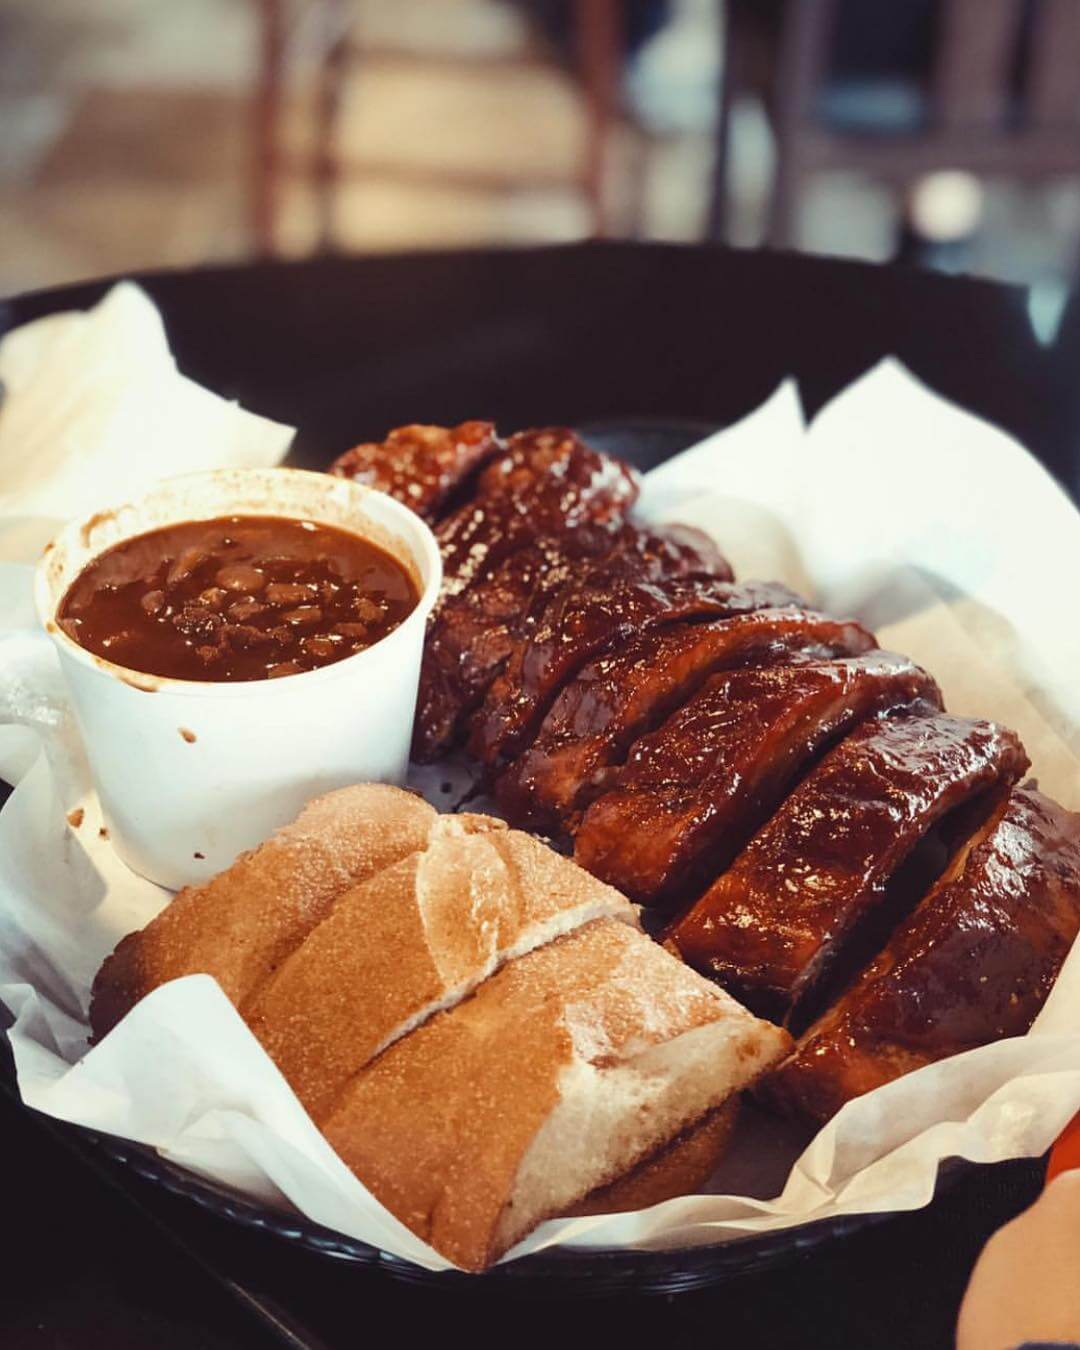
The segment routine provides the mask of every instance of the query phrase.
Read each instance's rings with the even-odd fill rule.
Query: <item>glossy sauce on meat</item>
[[[578,814],[610,785],[632,742],[661,724],[715,672],[738,665],[780,663],[798,654],[819,659],[863,652],[876,646],[873,637],[856,622],[834,620],[813,612],[794,609],[764,609],[732,619],[687,623],[641,634],[586,665],[561,691],[533,742],[496,782],[496,798],[512,824],[551,833],[576,824]]]
[[[453,594],[445,595],[430,623],[422,661],[412,753],[418,762],[429,762],[452,747],[460,738],[463,718],[477,707],[511,651],[515,637],[527,624],[538,597],[565,583],[575,561],[590,547],[600,551],[611,544],[612,535],[605,530],[580,529],[567,535],[531,539],[470,585]]]
[[[803,604],[800,598],[780,583],[732,583],[717,576],[693,574],[672,577],[643,575],[621,558],[600,561],[551,599],[531,631],[516,642],[504,668],[475,717],[469,742],[470,752],[489,766],[500,765],[526,747],[564,684],[592,658],[639,633],[686,620],[731,616],[764,608]]]
[[[613,517],[620,521],[639,496],[640,480],[635,470],[624,462],[589,448],[571,429],[555,427],[521,431],[510,438],[504,455],[493,460],[478,477],[477,490],[480,497],[500,497],[543,506],[548,527],[568,529],[584,521],[597,523]]]
[[[775,808],[805,766],[837,737],[870,715],[924,701],[929,706],[940,705],[939,691],[927,673],[908,659],[889,652],[872,651],[849,659],[734,669],[714,675],[695,696],[661,726],[634,745],[610,792],[598,798],[587,810],[575,841],[576,861],[635,900],[649,904],[666,903],[692,892],[717,874]]]
[[[440,521],[436,531],[445,570],[442,598],[455,595],[488,573],[506,556],[541,536],[564,537],[583,526],[617,530],[638,497],[641,482],[632,468],[590,449],[570,431],[558,428],[518,433],[510,439],[506,452],[487,466],[475,482],[473,498]]]
[[[415,424],[391,430],[384,442],[359,444],[334,461],[329,472],[388,493],[428,521],[436,521],[476,472],[503,447],[492,424],[481,421],[470,421],[453,428]]]
[[[533,628],[549,599],[602,561],[645,577],[680,576],[709,566],[715,557],[687,532],[653,532],[628,523],[619,527],[583,525],[572,531],[529,539],[471,584],[445,595],[430,623],[421,672],[413,755],[425,763],[457,742],[464,717],[478,706],[516,646]]]
[[[759,1007],[787,1009],[812,996],[864,922],[881,907],[891,877],[938,820],[978,795],[1017,781],[1029,762],[1017,735],[993,723],[941,714],[904,717],[864,724],[825,757],[762,828],[732,866],[673,927],[668,940],[691,966],[713,975],[733,993]]]
[[[1030,788],[1016,789],[956,856],[951,865],[874,960],[832,1008],[803,1035],[795,1051],[767,1084],[767,1094],[774,1103],[824,1122],[847,1101],[925,1064],[997,1040],[1026,1033],[1040,1010],[1080,928],[1080,818]]]
[[[313,522],[274,517],[231,517],[172,525],[120,543],[93,560],[72,583],[58,610],[58,623],[78,645],[117,664],[144,673],[194,681],[250,681],[299,673],[334,663],[374,644],[396,628],[418,604],[417,588],[401,563],[373,543],[349,532]]]

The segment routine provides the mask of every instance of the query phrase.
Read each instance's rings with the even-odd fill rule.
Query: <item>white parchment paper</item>
[[[1006,435],[937,398],[889,361],[858,381],[805,429],[793,385],[785,384],[759,411],[650,474],[641,507],[650,520],[687,520],[711,531],[732,558],[738,575],[778,578],[876,627],[884,643],[911,654],[937,674],[953,711],[998,718],[1022,732],[1042,787],[1074,807],[1080,806],[1080,627],[1069,622],[1066,588],[1080,575],[1080,516],[1038,465]],[[383,1209],[336,1158],[213,980],[196,975],[163,987],[142,1002],[100,1045],[87,1053],[85,1013],[94,972],[121,936],[150,919],[169,897],[124,869],[109,849],[56,671],[31,637],[30,566],[0,563],[0,722],[0,775],[18,785],[0,817],[0,997],[16,1015],[11,1034],[24,1101],[45,1113],[148,1144],[176,1163],[272,1205],[293,1205],[314,1220],[436,1270],[448,1264]],[[986,1162],[1043,1152],[1080,1106],[1080,955],[1074,950],[1032,1034],[937,1063],[849,1104],[800,1154],[783,1183],[760,1183],[752,1194],[684,1197],[635,1214],[546,1222],[506,1259],[558,1242],[587,1247],[656,1247],[715,1242],[846,1213],[916,1208],[929,1201],[941,1162],[956,1156]],[[33,431],[28,458],[52,466],[62,492],[30,476],[8,511],[61,514],[84,507],[85,460],[122,469],[137,452],[171,473],[213,462],[272,462],[284,449],[288,433],[237,411],[204,419],[197,452],[184,459],[183,395],[168,428],[69,406],[46,433]],[[48,320],[54,373],[81,375],[104,361],[98,341],[76,341],[80,315],[69,338],[61,320]],[[16,385],[48,403],[55,391],[24,332]],[[767,1122],[750,1114],[738,1152],[778,1152]],[[141,397],[126,378],[120,349],[109,386],[118,406]],[[0,465],[18,454],[0,409]],[[33,403],[25,402],[8,426],[33,429]],[[19,543],[0,523],[0,546],[17,558]],[[145,310],[145,297],[125,287],[124,305]],[[143,362],[132,360],[131,384],[145,379]],[[166,393],[180,375],[156,372]],[[10,369],[7,343],[0,347],[0,372]],[[169,455],[156,455],[157,436],[168,437]],[[215,398],[200,390],[192,407]]]
[[[36,320],[4,336],[0,349],[0,558],[38,552],[51,535],[55,521],[78,515],[123,494],[132,494],[161,477],[227,465],[249,467],[272,465],[283,459],[295,429],[247,412],[180,374],[170,350],[161,317],[148,295],[132,282],[118,284],[90,311],[58,314]]]

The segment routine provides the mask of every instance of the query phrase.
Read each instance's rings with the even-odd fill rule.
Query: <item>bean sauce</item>
[[[344,530],[312,522],[273,517],[231,517],[173,525],[124,541],[95,558],[71,584],[56,615],[63,630],[82,647],[117,664],[144,673],[195,681],[250,681],[303,672],[334,663],[374,644],[397,627],[418,603],[417,589],[403,566],[380,547]]]

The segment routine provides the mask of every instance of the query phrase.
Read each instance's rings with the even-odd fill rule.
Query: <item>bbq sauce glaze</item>
[[[396,628],[418,604],[417,588],[401,563],[372,542],[333,526],[276,517],[229,517],[171,525],[125,541],[99,555],[79,574],[63,598],[56,617],[63,630],[83,648],[129,669],[178,679],[210,682],[259,680],[311,670],[334,663],[374,644]]]

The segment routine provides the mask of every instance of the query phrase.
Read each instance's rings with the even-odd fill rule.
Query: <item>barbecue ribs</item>
[[[839,957],[849,960],[862,923],[878,922],[889,879],[935,822],[981,793],[1016,782],[1029,764],[1017,735],[995,724],[941,714],[905,716],[865,723],[826,756],[771,818],[735,862],[670,930],[667,942],[692,965],[711,974],[750,1005],[787,1013],[812,996]]]
[[[452,428],[414,424],[391,431],[383,442],[359,444],[331,464],[330,472],[385,492],[394,497],[430,523],[439,519],[448,503],[488,461],[504,449],[492,424],[481,421],[469,421]]]
[[[1080,814],[1069,812],[1036,791],[1022,787],[1004,799],[981,831],[969,840],[909,918],[895,932],[885,948],[840,999],[804,1036],[767,1085],[771,1099],[824,1122],[849,1100],[920,1066],[992,1041],[1025,1033],[1035,1018],[1080,927]]]
[[[533,742],[496,782],[496,798],[509,819],[518,825],[557,834],[576,824],[579,813],[609,786],[630,745],[686,702],[712,673],[738,665],[859,654],[876,646],[873,637],[856,622],[834,620],[812,611],[782,608],[760,610],[731,619],[682,624],[641,634],[586,665],[559,694]]]
[[[920,702],[938,706],[941,698],[931,677],[908,659],[888,652],[874,651],[843,660],[745,668],[714,675],[694,698],[652,733],[635,743],[612,789],[589,806],[575,839],[575,858],[581,865],[641,903],[668,905],[717,875],[779,804],[804,766],[830,742],[870,714]]]
[[[712,576],[690,575],[660,580],[628,576],[625,569],[601,561],[585,571],[579,580],[558,592],[545,607],[534,628],[514,644],[503,671],[490,688],[484,704],[474,718],[468,749],[487,766],[498,767],[525,748],[561,689],[589,661],[640,633],[691,619],[717,618],[767,608],[806,603],[785,587],[768,583],[733,584]]]
[[[413,749],[413,758],[426,763],[456,744],[463,718],[477,707],[518,641],[526,641],[548,599],[567,585],[574,584],[592,562],[603,558],[605,568],[617,567],[628,576],[657,579],[708,569],[716,556],[710,547],[699,547],[689,534],[666,535],[626,523],[616,531],[604,526],[582,526],[573,531],[530,539],[470,584],[444,596],[429,625],[421,671]]]

